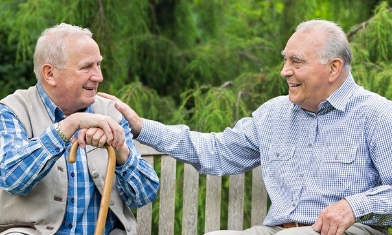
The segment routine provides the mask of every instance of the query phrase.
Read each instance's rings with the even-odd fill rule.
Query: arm
[[[132,135],[128,123],[124,118],[120,124],[125,132],[127,149],[129,149],[129,153],[124,164],[118,164],[115,171],[118,181],[117,186],[121,196],[126,203],[131,208],[138,208],[151,202],[156,198],[159,186],[159,180],[155,171],[151,165],[141,158],[140,154],[137,150],[132,140]]]
[[[1,122],[0,127],[0,187],[12,194],[25,195],[30,191],[32,187],[46,175],[54,164],[61,156],[68,144],[60,138],[55,130],[53,125],[49,126],[39,137],[28,140],[26,133],[23,126],[15,116],[6,106],[0,105],[0,118]]]
[[[343,234],[345,230],[354,223],[362,223],[377,226],[390,226],[392,222],[392,163],[390,162],[392,141],[390,137],[390,131],[392,128],[392,117],[390,116],[392,112],[388,106],[380,113],[372,113],[366,122],[364,132],[366,139],[368,154],[368,159],[362,158],[363,162],[367,160],[371,162],[373,168],[358,169],[358,171],[362,171],[368,174],[368,177],[376,180],[368,182],[373,186],[365,191],[345,197],[344,199],[323,209],[319,215],[313,227],[316,231],[327,234],[328,231],[334,234]],[[353,186],[356,186],[354,181]]]
[[[170,126],[157,122],[140,118],[129,106],[114,96],[102,93],[97,94],[115,102],[116,108],[122,113],[129,123],[132,128],[132,133],[136,135],[139,141],[152,147],[161,152],[167,153],[175,158],[193,165],[200,173],[217,175],[232,174],[238,174],[244,172],[253,168],[260,164],[260,156],[258,151],[256,130],[252,118],[245,118],[238,122],[235,128],[228,128],[222,133],[203,133],[190,131],[188,126],[182,125],[176,125]],[[134,131],[133,127],[137,128]]]
[[[29,140],[26,132],[23,126],[12,111],[5,106],[0,105],[0,118],[1,122],[0,127],[0,186],[9,193],[23,195],[28,194],[32,187],[44,177],[45,177],[55,163],[63,154],[69,143],[64,141],[55,130],[54,125],[50,125],[47,129],[36,138]],[[70,139],[79,128],[97,127],[102,129],[106,140],[118,149],[123,149],[125,138],[122,128],[111,118],[103,115],[84,113],[75,113],[61,121],[61,132],[63,132],[66,138]]]

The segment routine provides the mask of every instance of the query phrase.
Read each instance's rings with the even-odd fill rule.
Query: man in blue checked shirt
[[[261,165],[264,181],[272,203],[263,225],[255,226],[243,231],[219,231],[208,233],[208,235],[343,235],[374,235],[389,234],[386,228],[392,224],[392,102],[357,85],[351,74],[351,66],[352,54],[345,34],[339,26],[332,22],[321,20],[311,20],[300,24],[287,43],[283,51],[284,65],[280,75],[286,80],[289,87],[289,94],[271,99],[259,107],[251,116],[239,120],[233,128],[227,128],[221,133],[202,133],[191,131],[187,126],[179,125],[168,126],[151,120],[142,119],[128,106],[113,96],[105,94],[99,94],[116,102],[117,109],[121,111],[130,124],[133,133],[139,141],[185,162],[192,164],[200,173],[218,175],[239,174]]]
[[[97,44],[92,38],[92,33],[88,29],[63,23],[47,29],[42,33],[37,42],[34,55],[34,70],[38,83],[26,90],[19,90],[0,101],[0,234],[30,234],[57,234],[61,235],[78,234],[94,235],[108,159],[107,152],[103,147],[106,143],[114,147],[116,156],[115,174],[105,226],[105,234],[136,234],[136,221],[129,208],[137,208],[147,204],[155,199],[159,185],[157,174],[151,166],[141,158],[132,140],[133,136],[128,123],[114,106],[114,102],[96,96],[99,83],[103,80],[100,66],[103,59]],[[72,138],[79,143],[76,163],[70,164],[67,160]]]

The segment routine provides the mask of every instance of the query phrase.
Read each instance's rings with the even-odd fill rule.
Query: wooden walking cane
[[[108,163],[105,176],[104,184],[98,217],[95,230],[94,235],[101,235],[103,234],[109,207],[110,195],[114,176],[114,172],[116,163],[116,157],[115,152],[113,147],[107,144],[104,144],[108,152]],[[68,161],[73,164],[76,160],[76,152],[79,145],[75,140],[71,147],[69,154]]]

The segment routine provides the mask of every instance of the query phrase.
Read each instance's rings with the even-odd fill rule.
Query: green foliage
[[[0,99],[18,88],[26,88],[36,82],[32,69],[32,57],[36,39],[45,28],[64,22],[87,27],[91,29],[104,57],[102,68],[105,79],[100,87],[102,91],[116,95],[131,106],[140,116],[170,124],[187,124],[194,130],[205,132],[218,132],[229,126],[233,126],[242,117],[251,115],[252,111],[270,98],[288,93],[286,81],[280,77],[281,61],[281,50],[299,22],[315,18],[332,20],[340,24],[347,33],[354,53],[352,73],[359,84],[390,99],[392,95],[391,68],[392,33],[391,1],[367,0],[347,0],[343,1],[323,0],[242,0],[169,0],[165,1],[153,0],[113,0],[107,1],[85,0],[0,0]],[[181,234],[181,193],[176,198],[176,234]],[[203,222],[204,190],[199,191],[199,217]],[[222,221],[226,221],[227,204],[222,204]],[[250,227],[249,217],[245,208],[245,227]],[[159,199],[153,203],[153,211],[159,211]],[[179,164],[177,177],[181,178],[183,164]],[[198,225],[200,234],[205,223],[199,221]],[[200,184],[203,189],[205,177],[201,176]],[[225,177],[222,185],[227,185],[229,181]],[[223,192],[222,198],[227,201],[227,194]],[[250,178],[247,174],[246,184],[250,184]],[[160,218],[154,218],[155,223]]]
[[[354,56],[353,65],[353,74],[359,84],[360,84],[366,88],[390,99],[392,99],[392,84],[391,80],[392,70],[389,68],[392,61],[391,50],[392,52],[392,37],[387,33],[392,31],[392,15],[389,7],[386,2],[382,2],[375,10],[375,15],[364,24],[358,26],[357,32],[351,41],[351,45],[353,49]]]

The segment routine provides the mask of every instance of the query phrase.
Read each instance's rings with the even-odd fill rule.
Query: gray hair
[[[47,63],[51,64],[58,68],[63,68],[67,60],[68,54],[67,56],[66,43],[67,39],[73,37],[77,37],[85,35],[92,37],[92,33],[89,29],[64,23],[62,23],[46,29],[40,36],[37,41],[34,54],[34,72],[38,81],[42,79],[41,69],[44,64]]]
[[[319,60],[320,64],[326,64],[330,60],[334,58],[339,58],[343,60],[344,64],[344,68],[351,71],[352,52],[348,41],[346,35],[341,27],[335,23],[330,21],[322,20],[311,20],[309,21],[303,22],[297,26],[296,31],[302,30],[309,31],[321,29],[325,31],[327,35],[326,42],[325,40],[324,48],[318,52]]]

